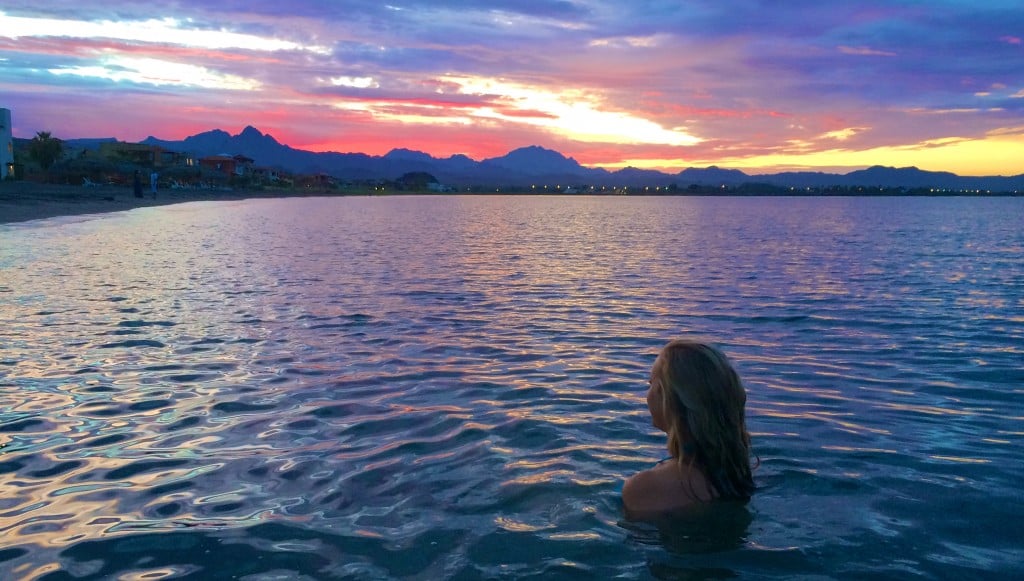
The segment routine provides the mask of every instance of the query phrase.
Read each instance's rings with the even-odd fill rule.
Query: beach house
[[[14,156],[13,139],[11,123],[11,110],[0,107],[0,179],[4,179],[14,175]]]
[[[221,173],[227,176],[244,176],[248,175],[252,172],[254,160],[243,155],[237,155],[221,154],[204,157],[199,160],[199,164],[203,167],[215,172]]]
[[[152,168],[162,168],[178,166],[185,167],[191,167],[196,165],[195,159],[188,153],[169,151],[160,146],[141,143],[130,143],[115,141],[100,143],[99,150],[100,157],[110,160],[118,160]]]

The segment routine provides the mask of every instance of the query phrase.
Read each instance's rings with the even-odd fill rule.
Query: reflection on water
[[[735,576],[913,577],[1010,576],[1021,572],[1020,464],[1024,262],[1020,199],[939,199],[398,197],[285,200],[187,204],[84,219],[58,219],[0,228],[0,578],[243,577],[602,577],[711,578]],[[761,464],[756,477],[760,490],[750,503],[654,524],[624,521],[617,496],[622,479],[663,456],[663,439],[651,429],[644,406],[645,377],[658,347],[680,334],[710,336],[733,355],[748,385],[750,425]]]

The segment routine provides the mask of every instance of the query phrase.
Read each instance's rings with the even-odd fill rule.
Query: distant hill
[[[476,161],[464,155],[436,158],[426,153],[407,149],[395,149],[382,156],[372,156],[362,153],[314,152],[299,150],[280,143],[273,137],[249,126],[236,136],[218,129],[194,135],[180,141],[165,141],[152,136],[141,142],[200,156],[223,154],[242,154],[255,160],[256,164],[304,174],[325,173],[344,180],[393,180],[409,172],[426,172],[437,177],[442,183],[459,186],[487,185],[528,186],[532,184],[618,186],[729,186],[756,183],[788,188],[848,188],[852,187],[925,188],[957,190],[1024,191],[1024,174],[1016,176],[963,177],[947,172],[931,172],[912,167],[899,168],[876,166],[844,174],[816,172],[788,172],[773,174],[747,174],[739,170],[714,167],[685,169],[675,174],[629,167],[612,172],[599,168],[588,168],[556,151],[537,146],[519,148],[503,156]],[[94,140],[74,140],[96,144],[108,139]]]
[[[756,176],[759,180],[779,185],[801,188],[808,187],[826,188],[831,186],[850,187],[919,188],[930,188],[952,190],[984,190],[1000,192],[1024,190],[1024,174],[1010,177],[994,176],[981,177],[961,176],[948,172],[931,172],[912,167],[899,168],[879,166],[873,166],[867,169],[854,171],[844,175],[815,172],[793,172]]]
[[[675,176],[654,170],[649,170],[632,167],[627,167],[610,173],[612,183],[606,185],[618,186],[620,185],[632,187],[641,186],[669,186],[674,183],[679,183]]]
[[[379,171],[372,167],[373,157],[358,153],[319,153],[300,150],[281,144],[269,134],[265,134],[248,125],[242,132],[235,136],[218,129],[191,136],[182,141],[164,141],[151,136],[141,142],[145,144],[158,145],[170,150],[186,151],[198,156],[225,154],[234,155],[240,154],[251,158],[259,165],[283,169],[291,172],[309,174],[323,173],[352,175],[352,179],[371,179],[378,177]]]
[[[537,146],[530,146],[514,150],[502,157],[486,159],[481,162],[482,166],[501,168],[525,175],[532,176],[584,174],[588,170],[584,168],[573,159],[565,157],[560,153]]]
[[[716,166],[712,166],[703,169],[695,168],[688,168],[678,173],[677,178],[678,183],[704,185],[737,185],[752,182],[752,177],[739,170],[735,170],[721,169]]]

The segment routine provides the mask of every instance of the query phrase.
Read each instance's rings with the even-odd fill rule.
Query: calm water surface
[[[1013,578],[1024,574],[1024,234],[1024,198],[579,198],[466,196],[258,200],[200,203],[0,227],[0,579],[727,578]],[[647,372],[659,347],[671,337],[696,335],[713,339],[733,357],[747,384],[759,490],[747,507],[697,513],[670,523],[633,523],[622,518],[618,491],[623,478],[664,456],[663,437],[651,428],[644,403]]]

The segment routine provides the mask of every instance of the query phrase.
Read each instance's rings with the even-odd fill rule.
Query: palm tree
[[[60,158],[63,152],[63,142],[59,139],[51,136],[51,132],[39,131],[29,144],[29,154],[30,158],[40,165],[44,171],[48,171],[55,161]]]

